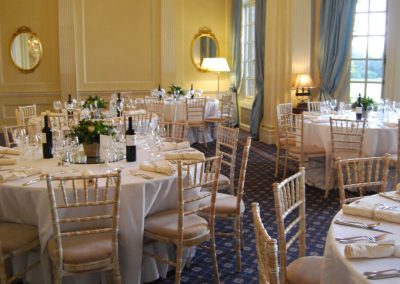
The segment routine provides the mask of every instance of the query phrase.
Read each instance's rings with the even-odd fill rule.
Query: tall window
[[[255,86],[255,22],[255,0],[243,0],[243,12],[242,19],[243,33],[242,31],[243,39],[242,37],[243,51],[242,61],[243,67],[243,79],[242,83],[244,88],[245,96],[255,96],[256,91]]]
[[[386,12],[386,0],[358,0],[357,2],[352,42],[351,63],[350,92],[350,100],[355,101],[359,94],[368,96],[377,101],[381,98],[383,89],[385,54]]]

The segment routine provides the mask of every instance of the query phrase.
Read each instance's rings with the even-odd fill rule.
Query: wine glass
[[[56,100],[54,101],[53,102],[53,107],[56,112],[60,112],[62,105],[60,100]]]
[[[338,100],[334,99],[330,101],[330,106],[332,111],[335,111],[337,106],[337,101]]]

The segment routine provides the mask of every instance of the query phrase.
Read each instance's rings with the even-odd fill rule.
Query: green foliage
[[[72,129],[70,136],[74,137],[78,137],[80,143],[86,143],[90,144],[95,143],[100,143],[100,135],[111,135],[115,134],[115,127],[104,124],[104,121],[98,120],[82,119],[79,124]]]
[[[95,102],[97,102],[97,108],[101,109],[102,108],[106,108],[106,103],[101,97],[97,96],[94,97],[90,96],[88,98],[83,105],[84,108],[90,108],[90,106],[91,104],[94,109],[95,105]]]
[[[172,83],[169,87],[169,91],[167,93],[171,95],[175,94],[175,92],[178,92],[179,95],[184,95],[184,92],[181,86],[173,84]]]
[[[372,109],[375,104],[376,104],[374,100],[370,97],[365,96],[361,98],[361,104],[363,105],[363,109],[365,110],[369,110]],[[357,103],[357,98],[356,100],[353,104],[352,102],[352,108],[355,108]]]

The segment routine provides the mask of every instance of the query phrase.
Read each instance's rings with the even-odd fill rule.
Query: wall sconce
[[[297,74],[296,78],[295,83],[292,87],[296,88],[296,96],[300,102],[299,102],[297,107],[300,108],[307,108],[307,105],[305,99],[306,99],[311,96],[311,90],[314,86],[311,76],[308,74]]]

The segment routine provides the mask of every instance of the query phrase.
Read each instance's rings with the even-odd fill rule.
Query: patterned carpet
[[[217,238],[217,253],[221,283],[258,283],[257,260],[251,210],[251,203],[255,201],[259,202],[263,221],[269,233],[276,238],[277,234],[275,221],[274,202],[272,184],[277,181],[274,177],[274,166],[275,146],[266,144],[253,140],[248,163],[244,199],[246,206],[244,217],[244,247],[242,253],[242,273],[236,272],[235,241],[229,238]],[[306,187],[307,213],[307,255],[323,255],[325,240],[328,228],[333,217],[339,209],[338,196],[337,192],[330,194],[329,199],[324,199],[324,191],[311,187]],[[192,260],[191,266],[183,269],[181,283],[214,283],[214,279],[209,251],[204,249],[197,249],[196,255]],[[239,144],[238,156],[235,177],[239,177],[242,149],[247,136],[247,132],[241,132]],[[209,143],[207,150],[202,144],[194,145],[194,147],[206,153],[207,156],[212,156],[215,152],[215,143]],[[232,230],[232,223],[217,220],[217,231]],[[172,270],[166,279],[160,279],[152,283],[174,283],[174,274]],[[289,250],[288,255],[289,262],[297,258],[297,247],[295,246]],[[288,175],[293,174],[296,170],[297,165],[291,165]]]

